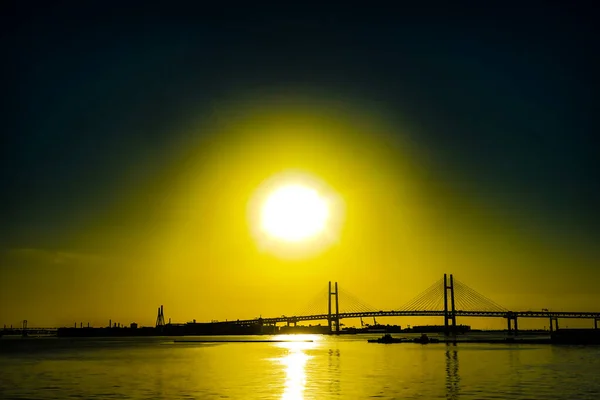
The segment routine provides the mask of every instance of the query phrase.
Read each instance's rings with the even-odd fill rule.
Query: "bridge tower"
[[[332,322],[335,321],[335,331],[338,335],[340,331],[339,306],[338,288],[338,284],[339,283],[335,282],[335,292],[332,292],[332,286],[330,280],[328,290],[328,322],[329,334],[333,333],[332,326]],[[335,315],[332,315],[332,296],[336,297],[335,298]]]
[[[454,335],[456,332],[456,319],[455,304],[454,287],[453,276],[451,273],[448,280],[447,274],[444,274],[444,315],[445,335],[448,336],[451,330]],[[450,294],[450,309],[449,304],[448,294]],[[449,322],[451,322],[452,326],[450,329]]]
[[[27,320],[23,320],[22,323],[22,336],[25,337],[27,336],[27,327],[28,323]]]
[[[163,305],[162,305],[158,308],[158,312],[156,322],[156,327],[162,327],[165,325],[164,314]]]

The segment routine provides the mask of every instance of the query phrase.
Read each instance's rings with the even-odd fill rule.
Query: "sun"
[[[317,190],[301,184],[287,184],[276,189],[267,197],[261,210],[261,229],[270,236],[288,242],[298,242],[315,236],[325,230],[329,216],[329,209],[326,200],[320,196]]]
[[[262,180],[248,199],[247,208],[248,227],[256,245],[258,252],[264,254],[268,253],[280,259],[293,260],[307,259],[317,257],[330,248],[341,244],[342,227],[345,219],[345,202],[336,189],[311,172],[294,169],[282,170]]]

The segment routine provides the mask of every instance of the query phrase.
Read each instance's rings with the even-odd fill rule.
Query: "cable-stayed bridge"
[[[355,296],[339,287],[336,281],[333,285],[329,282],[328,288],[320,294],[302,310],[291,316],[285,316],[234,321],[231,323],[246,325],[254,324],[273,325],[280,323],[296,325],[300,321],[327,321],[330,333],[340,333],[341,319],[370,317],[434,316],[443,318],[447,334],[456,331],[456,317],[482,317],[503,318],[507,319],[507,327],[509,332],[518,333],[518,319],[523,318],[544,318],[550,321],[550,332],[559,328],[558,322],[560,318],[592,319],[594,323],[594,329],[598,329],[600,318],[600,312],[558,312],[545,309],[538,311],[512,311],[500,305],[449,275],[444,274],[443,278],[439,280],[408,302],[391,310],[381,310],[362,301]],[[323,301],[327,296],[327,302]]]
[[[439,317],[444,320],[445,332],[449,334],[457,332],[456,317],[478,317],[503,318],[507,320],[508,333],[518,333],[518,319],[527,318],[544,318],[550,322],[550,331],[557,330],[559,326],[559,319],[592,319],[594,329],[598,329],[600,320],[600,312],[549,311],[548,309],[521,311],[510,310],[502,306],[450,275],[445,274],[442,278],[423,291],[408,302],[392,309],[384,309],[373,307],[339,286],[337,282],[331,283],[301,310],[290,316],[283,315],[276,317],[215,322],[214,327],[237,325],[243,331],[252,331],[257,328],[279,324],[295,325],[303,321],[327,321],[329,333],[340,333],[341,320],[350,318],[379,317],[403,317],[410,316]],[[197,325],[204,326],[204,330],[217,332],[221,329],[205,329],[207,325],[213,326],[213,323],[199,323],[177,324],[165,323],[162,305],[158,310],[156,326],[160,334],[164,334],[166,329],[173,334],[185,334],[186,330],[180,327],[191,325],[192,329]],[[146,335],[158,333],[152,328],[137,329],[137,324],[132,324],[131,329],[109,321],[109,326],[97,334],[122,335],[144,331]],[[0,335],[23,334],[57,334],[57,328],[28,328],[26,319],[22,327],[1,329]],[[73,328],[60,328],[81,332],[85,331],[91,334],[89,323],[86,331],[81,322],[78,330],[76,322]],[[74,332],[66,332],[77,337]]]

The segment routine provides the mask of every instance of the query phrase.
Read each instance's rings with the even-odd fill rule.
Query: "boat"
[[[433,343],[439,343],[439,339],[435,338],[430,338],[425,334],[424,333],[418,338],[413,339],[413,342],[418,343],[424,344]]]
[[[370,343],[382,343],[386,344],[391,343],[405,343],[409,341],[405,338],[393,338],[390,334],[386,334],[380,338],[376,339],[371,339],[367,341]]]
[[[422,334],[420,337],[412,339],[402,338],[393,338],[390,334],[386,334],[380,338],[376,339],[371,339],[367,341],[370,343],[382,343],[386,344],[391,343],[418,343],[422,344],[435,343],[440,343],[440,340],[436,338],[429,338],[426,334]]]

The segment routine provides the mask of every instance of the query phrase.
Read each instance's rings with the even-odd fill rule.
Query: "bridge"
[[[364,303],[350,293],[342,292],[337,283],[330,282],[326,293],[327,299],[327,310],[324,309],[323,295],[318,296],[317,301],[308,306],[306,310],[293,316],[285,316],[232,321],[232,323],[244,325],[260,324],[265,325],[275,325],[279,323],[294,325],[302,321],[328,321],[329,333],[340,333],[341,319],[369,317],[395,317],[416,316],[443,317],[446,335],[456,332],[456,317],[476,317],[505,318],[507,322],[507,329],[509,333],[518,334],[518,321],[522,318],[545,318],[550,322],[550,331],[559,330],[559,319],[589,319],[593,320],[594,329],[598,329],[600,318],[600,312],[571,312],[542,310],[538,311],[513,311],[505,308],[454,278],[452,274],[444,274],[443,278],[432,285],[407,303],[393,310],[380,310]],[[344,294],[345,310],[340,313],[340,294]]]
[[[22,336],[35,335],[43,336],[50,335],[55,335],[57,331],[57,328],[31,327],[28,328],[28,323],[27,319],[22,321],[22,326],[13,328],[12,326],[8,327],[5,325],[0,331],[0,336],[7,335],[18,335]]]
[[[387,310],[370,306],[348,292],[341,289],[336,281],[332,286],[332,282],[310,302],[307,307],[291,316],[285,316],[229,321],[224,323],[246,326],[286,324],[293,325],[303,321],[327,321],[329,332],[339,334],[341,325],[340,321],[344,319],[370,317],[404,317],[408,316],[439,317],[443,319],[446,335],[457,333],[456,317],[472,317],[503,318],[507,320],[507,329],[510,334],[518,334],[518,319],[529,318],[543,318],[550,322],[550,331],[559,330],[559,319],[592,319],[594,329],[598,329],[600,318],[600,312],[573,312],[541,310],[516,311],[505,308],[454,278],[452,274],[445,274],[442,278],[408,302],[396,308]],[[12,328],[5,327],[0,331],[0,335],[49,335],[56,334],[58,328],[27,328],[27,321],[23,321],[22,327]],[[173,326],[165,323],[162,305],[158,310],[156,327]],[[84,328],[81,322],[79,328]]]

